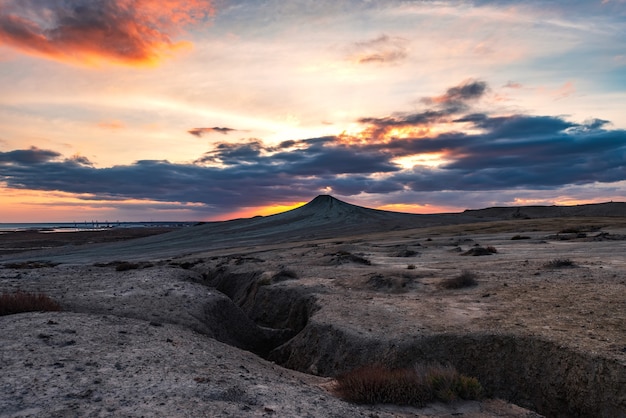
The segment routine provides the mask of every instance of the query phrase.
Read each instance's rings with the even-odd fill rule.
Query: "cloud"
[[[350,49],[350,60],[355,61],[361,64],[382,63],[395,63],[404,60],[408,55],[408,40],[400,37],[392,37],[383,34],[377,38],[370,40],[361,42],[357,42],[352,45]]]
[[[626,130],[610,129],[610,121],[592,118],[580,124],[558,116],[513,114],[502,115],[479,112],[456,113],[442,104],[436,109],[425,109],[421,112],[378,118],[361,118],[365,135],[371,132],[370,127],[417,126],[444,118],[452,125],[460,124],[473,129],[463,132],[452,129],[444,132],[434,131],[425,136],[346,142],[342,135],[285,141],[271,146],[258,139],[239,143],[218,143],[191,163],[176,163],[163,160],[141,160],[132,164],[99,168],[83,157],[64,158],[58,151],[33,148],[0,153],[0,182],[14,189],[57,191],[95,196],[103,200],[137,199],[154,202],[192,204],[226,213],[245,207],[306,200],[319,193],[331,192],[340,196],[375,195],[397,201],[398,196],[431,196],[431,200],[442,202],[443,196],[474,196],[484,202],[485,196],[507,196],[508,201],[514,201],[516,191],[527,197],[534,190],[546,197],[549,191],[585,189],[591,186],[606,188],[626,181]],[[470,88],[449,88],[443,96],[467,106],[483,94],[488,87],[476,84]],[[434,165],[417,162],[410,165],[399,165],[398,159],[421,155],[441,155],[441,161]],[[460,200],[456,206],[469,206]]]
[[[84,65],[94,65],[106,62],[130,65],[153,65],[189,43],[171,39],[181,32],[183,27],[203,20],[213,13],[211,0],[97,0],[70,0],[45,2],[40,0],[0,0],[0,45],[6,45],[27,53],[61,61]]]
[[[188,131],[190,134],[198,137],[202,137],[203,135],[215,132],[218,133],[225,135],[229,134],[229,133],[237,130],[235,129],[224,127],[214,127],[210,128],[194,128]]]
[[[462,83],[447,90],[445,94],[438,96],[422,98],[420,102],[431,107],[414,113],[398,113],[392,116],[382,117],[364,117],[359,119],[358,123],[369,125],[365,132],[370,139],[383,140],[393,130],[405,130],[409,133],[425,136],[430,133],[430,127],[435,124],[451,122],[454,116],[470,109],[470,104],[482,98],[488,89],[487,83],[480,80],[467,80]]]
[[[58,152],[47,150],[42,150],[32,146],[30,149],[24,150],[16,150],[8,152],[0,153],[0,165],[25,165],[42,164],[58,158],[62,155]]]
[[[449,88],[446,93],[440,96],[423,98],[422,101],[427,104],[436,104],[457,110],[465,107],[467,102],[480,99],[487,92],[487,83],[483,81],[470,79],[465,81],[459,85]]]
[[[524,87],[523,86],[521,83],[509,80],[504,86],[506,88],[516,89],[520,89]]]
[[[569,81],[565,83],[560,87],[553,92],[552,93],[554,100],[558,100],[566,98],[572,95],[576,92],[576,89],[573,82]]]

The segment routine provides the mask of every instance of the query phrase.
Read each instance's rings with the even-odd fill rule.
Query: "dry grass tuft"
[[[59,304],[44,294],[35,294],[19,291],[12,293],[3,293],[0,297],[0,316],[20,313],[25,312],[52,311],[60,311],[61,307]]]
[[[354,254],[343,250],[341,250],[335,253],[325,254],[332,256],[331,262],[337,265],[349,263],[353,263],[367,265],[371,265],[371,261],[367,259],[360,255]]]
[[[347,401],[364,404],[390,403],[400,405],[424,406],[428,403],[436,401],[450,402],[459,399],[479,399],[482,395],[483,390],[477,379],[461,375],[453,367],[436,364],[430,364],[401,369],[390,369],[380,365],[365,366],[341,375],[337,379],[336,394]]]
[[[465,256],[481,256],[494,254],[498,252],[496,248],[492,246],[484,247],[476,246],[465,252],[460,255]]]
[[[139,262],[135,263],[126,261],[113,261],[106,263],[95,263],[94,266],[97,267],[109,267],[114,266],[116,271],[126,271],[146,268],[153,267],[153,264],[146,262]]]
[[[446,289],[457,289],[475,286],[478,285],[477,278],[476,274],[468,270],[464,270],[461,274],[455,277],[443,280],[440,285]]]
[[[572,260],[568,259],[554,259],[543,265],[547,268],[561,268],[574,267],[576,266],[574,262]]]

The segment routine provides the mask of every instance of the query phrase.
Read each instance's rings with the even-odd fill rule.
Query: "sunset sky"
[[[489,1],[319,0],[0,0],[0,222],[187,220],[218,220],[280,212],[325,193],[361,206],[408,212],[428,213],[507,205],[561,205],[626,200],[626,0]]]

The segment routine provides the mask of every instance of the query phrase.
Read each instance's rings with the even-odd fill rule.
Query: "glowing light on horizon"
[[[376,207],[376,209],[397,212],[405,213],[424,214],[433,214],[442,213],[459,212],[463,210],[453,206],[435,205],[423,204],[425,205],[415,204],[406,204],[398,203],[396,204],[388,204]]]
[[[202,203],[163,202],[146,199],[109,199],[89,194],[77,194],[55,191],[24,190],[7,188],[3,188],[2,201],[0,208],[0,219],[5,223],[38,222],[81,222],[95,219],[101,221],[105,220],[114,221],[146,221],[152,219],[166,221],[173,216],[178,220],[197,220],[196,212],[206,207]],[[135,215],[131,220],[128,216],[131,212]],[[151,211],[149,216],[144,214],[147,210]]]
[[[268,216],[296,209],[304,205],[309,202],[296,202],[298,203],[283,205],[285,204],[279,204],[247,208],[226,214],[214,217],[210,217],[210,221],[223,221],[242,218],[251,218],[257,216]]]

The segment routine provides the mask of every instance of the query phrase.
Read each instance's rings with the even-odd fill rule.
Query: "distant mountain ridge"
[[[541,206],[537,205],[525,206],[499,207],[492,207],[474,210],[465,210],[462,214],[479,217],[490,217],[502,219],[529,218],[575,217],[579,216],[584,217],[609,217],[626,216],[626,202],[606,202],[604,203],[575,205],[571,206]]]

